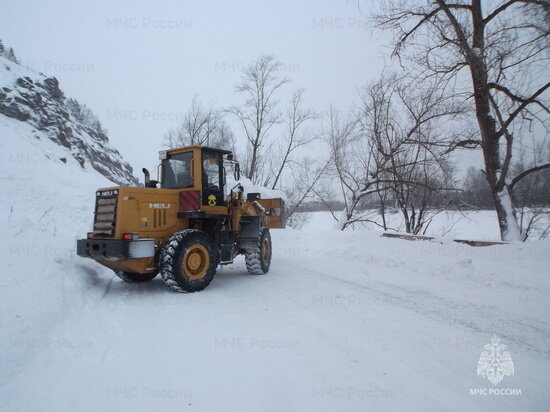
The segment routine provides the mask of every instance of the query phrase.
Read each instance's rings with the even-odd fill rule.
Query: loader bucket
[[[257,200],[266,211],[266,218],[263,223],[262,226],[269,228],[286,228],[287,214],[286,207],[283,199],[279,198],[274,198],[272,199],[263,199]]]

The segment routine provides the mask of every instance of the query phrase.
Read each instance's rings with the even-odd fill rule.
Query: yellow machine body
[[[197,146],[188,146],[167,151],[160,154],[168,162],[177,155],[185,156],[190,167],[191,184],[186,187],[163,188],[162,178],[160,183],[161,187],[108,187],[97,190],[93,232],[89,233],[87,239],[83,239],[78,242],[78,254],[92,259],[116,271],[144,274],[159,272],[159,255],[167,240],[175,233],[185,229],[196,229],[208,232],[214,240],[222,233],[229,233],[231,240],[235,243],[232,255],[237,254],[244,241],[241,237],[245,225],[249,225],[252,217],[258,217],[260,228],[284,228],[286,224],[285,205],[281,198],[263,199],[257,194],[251,199],[245,199],[242,186],[238,186],[236,190],[225,190],[225,169],[222,156],[230,152]],[[140,257],[130,257],[132,243],[140,247],[147,241],[147,247],[155,247],[152,256]],[[218,185],[209,186],[205,185],[208,168],[219,171]],[[208,193],[208,187],[215,188],[216,192]],[[222,239],[217,241],[217,247],[221,249]],[[232,259],[226,259],[227,263],[231,263]]]

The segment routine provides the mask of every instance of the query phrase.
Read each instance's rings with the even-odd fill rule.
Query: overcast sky
[[[239,77],[239,70],[262,54],[274,54],[283,64],[283,72],[293,81],[280,96],[283,101],[289,96],[292,88],[303,87],[307,90],[306,101],[318,111],[326,110],[331,104],[346,110],[357,97],[357,88],[378,76],[386,65],[388,52],[380,35],[369,30],[366,23],[367,10],[359,8],[356,0],[254,1],[156,1],[152,2],[122,1],[77,2],[73,0],[46,1],[0,0],[0,37],[6,45],[13,47],[23,63],[47,74],[57,76],[67,97],[74,97],[94,110],[108,131],[111,140],[137,171],[143,166],[154,167],[164,134],[178,123],[196,93],[205,102],[226,106],[240,102],[233,88]],[[241,132],[235,129],[236,138],[242,138]]]

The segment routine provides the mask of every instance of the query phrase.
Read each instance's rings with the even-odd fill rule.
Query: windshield
[[[177,188],[184,188],[193,187],[192,165],[193,153],[190,152],[183,153],[172,155],[167,159],[163,160],[162,165],[163,163],[164,172],[162,187],[170,189]]]

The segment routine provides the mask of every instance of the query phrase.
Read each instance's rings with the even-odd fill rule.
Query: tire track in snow
[[[529,323],[528,319],[514,317],[513,313],[503,312],[496,306],[474,304],[470,302],[465,305],[439,297],[427,291],[413,289],[373,280],[369,277],[368,281],[372,286],[341,278],[309,268],[292,265],[295,269],[310,276],[314,276],[342,284],[355,289],[359,288],[376,296],[378,301],[410,310],[435,320],[444,322],[449,325],[459,325],[482,335],[490,335],[494,333],[519,347],[550,359],[550,351],[546,344],[550,339],[550,325],[544,329]],[[538,335],[538,339],[526,341],[523,336],[533,337]]]

